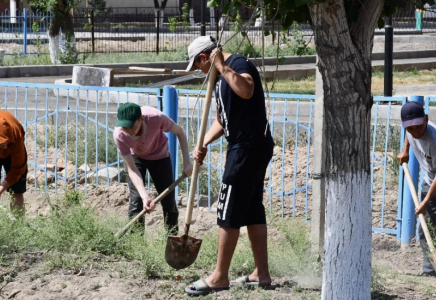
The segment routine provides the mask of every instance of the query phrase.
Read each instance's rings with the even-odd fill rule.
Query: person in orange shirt
[[[11,210],[17,210],[24,211],[24,193],[26,190],[27,164],[27,153],[24,142],[25,136],[25,132],[20,122],[11,114],[9,112],[0,110],[0,171],[3,166],[6,176],[0,186],[0,196],[5,191],[11,193],[14,199],[11,203]]]

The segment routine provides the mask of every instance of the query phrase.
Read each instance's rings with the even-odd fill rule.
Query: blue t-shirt
[[[254,147],[266,145],[272,145],[273,141],[267,123],[264,92],[259,74],[254,64],[245,57],[240,55],[232,55],[224,62],[239,74],[247,73],[250,74],[254,82],[254,92],[252,98],[248,99],[244,99],[238,96],[222,76],[217,77],[215,88],[215,93],[218,111],[225,136],[230,148],[235,147]]]

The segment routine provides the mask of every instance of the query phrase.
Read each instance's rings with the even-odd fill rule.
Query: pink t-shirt
[[[121,155],[131,154],[143,159],[152,160],[158,160],[170,156],[167,139],[165,132],[169,132],[175,123],[173,120],[155,108],[147,106],[143,106],[141,109],[142,115],[146,118],[143,122],[143,129],[145,128],[140,136],[132,136],[128,134],[120,127],[115,127],[113,135],[115,143],[116,144]]]

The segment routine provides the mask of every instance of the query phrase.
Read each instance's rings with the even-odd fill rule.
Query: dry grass
[[[436,70],[415,70],[417,69],[403,72],[393,72],[393,83],[394,91],[396,86],[413,85],[421,85],[436,84]],[[383,72],[374,72],[372,80],[372,88],[373,94],[378,96],[383,95],[384,87],[384,76]]]

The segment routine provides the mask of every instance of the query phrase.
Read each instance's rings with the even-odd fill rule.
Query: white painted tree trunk
[[[191,7],[189,10],[189,21],[191,26],[194,26],[195,24],[194,15],[194,11]]]
[[[156,9],[154,10],[155,14],[155,27],[157,27],[158,25],[157,14],[158,16],[158,11],[160,12],[159,17],[159,27],[162,28],[163,24],[164,14],[164,9]]]
[[[349,24],[343,0],[326,0],[325,2],[312,4],[309,7],[314,30],[315,41],[318,57],[318,68],[322,78],[324,94],[325,140],[326,145],[325,162],[325,172],[326,202],[323,283],[322,290],[322,300],[371,300],[371,238],[372,232],[370,178],[370,127],[372,99],[371,94],[371,56],[375,27],[384,5],[384,0],[364,0],[365,9],[356,12],[357,16]]]
[[[218,24],[220,28],[222,28],[227,29],[228,27],[227,16],[223,14],[220,18]]]
[[[49,45],[50,59],[52,64],[60,64],[59,57],[60,50],[59,47],[59,35],[54,36],[50,36],[49,34]]]
[[[215,27],[216,25],[215,14],[215,10],[214,8],[210,8],[210,25],[211,27]]]
[[[60,55],[65,55],[70,51],[74,51],[75,53],[76,44],[75,35],[71,36],[69,42],[68,39],[67,34],[60,30],[59,34],[53,37],[52,38],[49,34],[49,45],[50,57],[52,64],[61,64]]]
[[[327,200],[326,205],[325,238],[324,250],[325,252],[322,291],[322,299],[349,300],[370,299],[371,267],[371,251],[372,217],[371,213],[370,176],[365,170],[359,172],[338,174],[326,182],[326,187]]]
[[[262,26],[264,23],[265,16],[264,15],[265,13],[263,9],[262,8],[260,17],[255,19],[255,25],[253,26],[258,27],[262,27]]]
[[[17,23],[17,19],[15,18],[16,16],[16,8],[17,10],[16,1],[18,0],[10,0],[10,23],[16,24]]]

